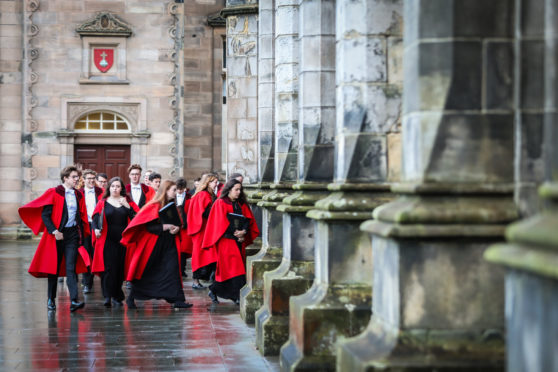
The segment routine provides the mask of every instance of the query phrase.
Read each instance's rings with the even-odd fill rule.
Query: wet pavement
[[[62,370],[71,371],[91,370],[164,371],[177,370],[200,371],[275,371],[279,370],[278,359],[262,357],[255,348],[255,329],[245,325],[239,314],[239,308],[231,302],[223,300],[219,305],[212,305],[206,290],[192,290],[190,272],[183,282],[187,301],[194,304],[193,308],[176,310],[164,301],[136,301],[138,310],[130,310],[125,306],[104,307],[99,278],[95,278],[93,293],[84,296],[80,290],[80,299],[85,297],[86,307],[70,314],[68,292],[65,283],[59,283],[57,301],[57,311],[47,312],[47,279],[33,278],[27,271],[38,240],[21,242],[0,241],[0,371]]]

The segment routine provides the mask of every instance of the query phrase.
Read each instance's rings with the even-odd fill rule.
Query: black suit
[[[56,230],[60,231],[64,235],[63,240],[56,240],[58,268],[57,275],[48,275],[48,297],[53,300],[56,298],[58,273],[62,258],[65,257],[67,284],[70,294],[70,298],[73,302],[78,300],[77,284],[76,265],[78,251],[78,247],[82,244],[81,239],[83,235],[83,227],[81,223],[81,218],[79,208],[79,203],[76,195],[77,211],[75,217],[76,225],[72,227],[65,227],[68,221],[68,208],[65,200],[64,202],[61,221],[58,227],[55,226],[51,218],[53,206],[49,205],[44,207],[41,216],[48,233],[52,234]]]

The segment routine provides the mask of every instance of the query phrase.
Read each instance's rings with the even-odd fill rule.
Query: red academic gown
[[[206,228],[207,220],[202,216],[207,206],[211,204],[212,200],[208,191],[201,191],[196,193],[190,202],[187,215],[188,224],[187,229],[187,234],[191,236],[193,249],[192,250],[192,258],[191,260],[192,272],[196,271],[200,268],[208,265],[217,261],[217,254],[214,246],[212,246],[202,249],[202,247],[204,232]]]
[[[154,189],[142,183],[140,183],[141,189],[145,197],[144,205],[148,203],[152,200],[156,193]],[[130,197],[130,199],[132,194],[131,191],[131,184],[127,184],[125,187],[127,195],[131,196]],[[139,205],[137,206],[141,208]]]
[[[187,233],[187,228],[183,229],[181,228],[180,232],[181,246],[181,252],[190,255],[192,255],[193,247],[192,237]],[[184,211],[184,217],[186,217],[187,213],[191,200],[190,198],[184,200],[184,205],[183,203]],[[182,219],[182,214],[181,217]]]
[[[125,276],[127,281],[131,281],[137,279],[141,279],[147,263],[152,253],[158,238],[158,236],[147,231],[146,224],[159,218],[158,212],[160,208],[160,203],[149,203],[142,208],[130,223],[123,233],[121,243],[127,247]],[[175,240],[177,251],[177,263],[180,259],[180,234],[175,234]]]
[[[241,204],[242,214],[250,220],[249,230],[242,245],[242,252],[240,252],[235,240],[222,237],[229,226],[228,213],[234,213],[232,202],[227,198],[216,200],[212,208],[208,220],[204,235],[203,248],[215,246],[218,254],[217,268],[215,278],[217,282],[222,282],[240,275],[245,275],[245,247],[251,244],[259,235],[259,230],[252,212],[250,208],[247,204]]]
[[[47,190],[38,198],[19,208],[18,212],[23,222],[37,235],[41,232],[44,232],[36,251],[28,271],[32,275],[36,277],[46,277],[50,274],[57,275],[57,255],[56,240],[53,234],[48,233],[41,216],[44,207],[48,205],[52,205],[52,212],[51,217],[52,221],[56,227],[60,227],[65,201],[65,189],[63,185],[58,186]],[[84,235],[88,236],[90,232],[85,201],[81,193],[75,192],[79,212],[75,218],[81,218]],[[81,244],[78,249],[78,253],[76,263],[76,274],[87,272],[87,268],[90,264],[90,259],[88,253]],[[60,276],[66,276],[65,261],[63,257],[58,274]],[[79,243],[83,244],[84,236],[82,236]]]
[[[108,233],[106,215],[104,214],[104,210],[106,199],[102,199],[102,200],[98,202],[92,216],[103,213],[102,214],[103,221],[101,233],[101,236],[97,239],[93,231],[92,234],[92,243],[95,248],[91,271],[92,273],[99,274],[105,271],[104,262],[104,249],[107,236]],[[126,194],[126,199],[132,209],[137,213],[140,210],[130,197]],[[131,221],[129,219],[128,223]]]

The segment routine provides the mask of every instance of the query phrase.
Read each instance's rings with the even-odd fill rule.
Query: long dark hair
[[[104,199],[108,198],[110,195],[110,189],[111,185],[115,182],[120,182],[121,188],[120,195],[124,197],[126,197],[126,190],[123,182],[121,178],[119,177],[114,177],[109,180],[109,181],[102,197]]]
[[[237,200],[238,201],[242,204],[246,204],[246,197],[243,190],[242,183],[239,181],[235,179],[229,179],[224,186],[221,191],[220,199],[228,198],[228,195],[230,191],[236,184],[240,184],[241,186],[240,192],[239,196]]]

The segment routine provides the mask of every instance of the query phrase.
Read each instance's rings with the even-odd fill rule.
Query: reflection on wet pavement
[[[0,303],[0,370],[6,371],[55,370],[104,370],[149,371],[166,370],[211,371],[275,371],[279,369],[277,358],[263,358],[255,348],[255,329],[246,326],[239,316],[238,306],[224,300],[218,305],[212,305],[206,290],[191,290],[191,274],[185,280],[184,287],[187,300],[195,305],[191,309],[176,310],[164,301],[136,301],[138,310],[130,310],[125,306],[104,307],[99,278],[95,278],[93,292],[87,295],[79,294],[86,302],[85,308],[70,314],[68,292],[65,283],[59,283],[56,311],[47,312],[47,280],[34,278],[26,272],[38,241],[14,242],[0,241],[0,292],[2,296]]]

